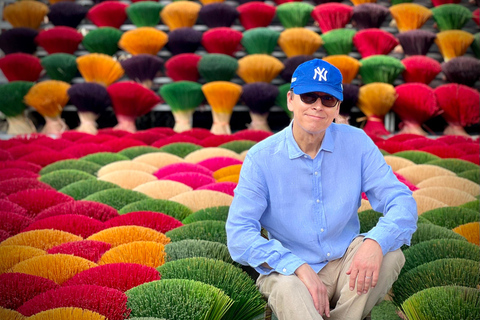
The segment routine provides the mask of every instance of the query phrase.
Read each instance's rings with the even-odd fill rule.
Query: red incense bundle
[[[83,35],[74,28],[62,26],[58,26],[53,28],[41,31],[35,39],[36,43],[40,46],[44,48],[49,54],[58,53],[64,53],[73,54],[77,50],[78,46],[83,40]]]
[[[351,6],[339,3],[327,3],[323,4],[317,5],[311,14],[313,18],[318,24],[322,32],[325,33],[333,29],[344,28],[351,18],[353,14],[353,7]]]
[[[208,53],[220,53],[228,55],[233,56],[235,52],[239,50],[239,46],[243,35],[240,31],[235,30],[231,28],[223,27],[215,28],[206,31],[203,35],[202,40],[202,44]]]
[[[38,80],[43,69],[40,59],[32,55],[24,53],[11,53],[13,54],[8,54],[4,57],[0,59],[0,69],[9,82],[16,81],[29,81],[34,82]]]
[[[202,57],[200,55],[192,53],[185,53],[176,55],[171,58],[165,63],[166,75],[174,81],[181,81],[183,80],[196,82],[199,78],[198,63]]]
[[[87,15],[87,19],[93,22],[96,26],[101,27],[111,27],[119,29],[126,19],[127,18],[126,9],[128,6],[127,4],[117,1],[105,1],[95,5],[88,11]]]
[[[388,55],[399,43],[397,39],[389,32],[379,29],[372,28],[359,31],[353,36],[353,43],[363,58],[373,55]]]
[[[405,69],[402,74],[405,82],[416,82],[423,83],[428,85],[442,70],[441,64],[434,59],[426,56],[418,55],[414,55],[401,60],[405,67]]]
[[[254,28],[261,27],[265,27],[269,26],[273,19],[276,11],[276,7],[266,4],[260,1],[253,1],[242,4],[237,7],[237,11],[239,12],[239,20],[242,26],[247,30]]]
[[[125,81],[112,84],[107,89],[111,99],[113,108],[117,117],[118,123],[115,127],[116,129],[125,130],[131,132],[136,132],[135,119],[137,117],[148,113],[154,106],[160,102],[160,98],[152,91],[137,83],[130,81]]]

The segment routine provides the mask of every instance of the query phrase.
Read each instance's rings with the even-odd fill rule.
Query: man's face
[[[321,99],[319,98],[313,103],[310,104],[303,101],[299,95],[295,94],[290,90],[287,95],[287,102],[288,108],[294,115],[294,125],[298,125],[300,128],[308,133],[312,134],[324,132],[338,115],[339,111],[340,101],[333,107],[327,107],[323,104]],[[330,95],[320,92],[315,92],[316,95],[321,96],[328,96]],[[310,101],[305,99],[308,103]]]

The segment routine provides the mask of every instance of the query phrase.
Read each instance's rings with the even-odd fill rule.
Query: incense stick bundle
[[[364,59],[365,58],[374,55],[388,55],[399,43],[397,39],[389,32],[379,29],[369,28],[371,29],[365,29],[358,32],[353,36],[353,43],[358,50]]]
[[[192,53],[185,53],[176,55],[171,58],[165,63],[166,75],[174,81],[179,81],[183,80],[197,82],[199,77],[198,64],[202,56]]]
[[[180,81],[178,82],[166,84],[161,87],[158,92],[160,95],[170,107],[175,119],[175,125],[173,130],[177,132],[183,132],[192,129],[193,114],[195,110],[205,99],[202,89],[202,85],[196,82],[186,81]]]
[[[165,45],[168,41],[168,36],[165,32],[156,29],[152,27],[140,27],[126,32],[122,35],[118,44],[120,48],[121,48],[133,55],[142,54],[147,54],[156,55]]]
[[[118,43],[122,35],[121,31],[115,28],[111,27],[102,27],[89,31],[85,36],[82,41],[82,45],[91,53],[100,53],[112,56],[119,50]]]
[[[24,113],[26,106],[23,101],[23,98],[34,84],[33,82],[19,81],[14,81],[0,86],[0,110],[6,117],[8,124],[7,134],[13,135],[34,133],[36,130],[32,122],[26,117]]]
[[[384,6],[374,3],[363,3],[365,4],[358,5],[353,8],[353,12],[352,19],[355,27],[360,30],[370,28],[378,28],[382,25],[389,13],[389,9]]]
[[[298,66],[304,62],[314,59],[315,58],[311,55],[297,55],[299,56],[294,56],[290,58],[288,58],[283,61],[284,67],[280,74],[283,80],[287,81],[285,82],[290,82],[293,74],[295,70]]]
[[[239,50],[239,45],[243,35],[240,31],[235,30],[231,28],[222,27],[210,29],[203,33],[202,41],[201,43],[208,53],[220,53],[229,55],[233,56],[235,52]]]
[[[415,55],[401,60],[405,67],[405,71],[403,71],[402,75],[406,83],[407,82],[416,82],[423,83],[428,85],[442,70],[441,64],[434,59],[426,56],[419,55]]]
[[[123,130],[131,132],[136,132],[135,119],[139,116],[143,115],[149,112],[154,106],[160,102],[160,98],[151,90],[137,83],[130,81],[122,81],[108,86],[107,90],[112,102],[112,105],[116,115],[118,123],[114,128],[115,129]]]
[[[103,54],[92,53],[76,58],[78,69],[85,81],[90,82],[95,82],[100,84],[106,87],[108,86],[123,76],[124,71],[119,62],[110,56]]]
[[[456,4],[443,4],[445,5],[438,6],[430,10],[436,23],[437,28],[441,31],[456,29],[462,29],[465,24],[472,18],[472,12],[467,8],[462,5]]]
[[[231,129],[229,124],[233,109],[239,99],[242,92],[242,88],[240,85],[224,81],[215,81],[203,85],[202,90],[208,102],[212,109],[213,123],[210,131],[215,134],[231,134]]]
[[[242,26],[247,30],[259,27],[265,27],[269,26],[273,19],[276,11],[276,7],[271,5],[266,4],[260,1],[255,1],[242,4],[237,7],[237,11],[239,12],[239,20]]]
[[[340,105],[339,115],[335,119],[335,123],[342,124],[349,124],[350,115],[353,107],[357,106],[358,99],[359,93],[359,87],[355,85],[349,84],[343,84],[343,91],[344,99]]]
[[[138,54],[140,55],[133,56],[127,59],[120,62],[123,69],[124,69],[125,73],[130,79],[135,81],[141,83],[148,88],[152,88],[153,80],[160,71],[164,63],[163,59],[157,56],[146,54]]]
[[[157,2],[149,1],[143,1],[141,2],[137,2],[132,4],[126,9],[126,13],[131,22],[137,27],[154,27],[159,24],[160,18],[160,13],[163,8],[163,5]]]
[[[277,16],[284,28],[305,27],[309,23],[314,6],[308,3],[302,2],[287,2],[277,6],[276,11]]]
[[[6,6],[3,11],[3,18],[11,24],[14,28],[19,27],[25,27],[34,29],[38,29],[44,20],[45,15],[49,12],[48,6],[43,3],[36,1],[27,0],[23,1],[15,2],[11,4]]]
[[[352,80],[356,77],[361,66],[361,63],[356,59],[352,57],[345,55],[334,55],[330,56],[327,56],[322,59],[332,64],[339,69],[342,74],[344,84],[348,84],[352,82]]]
[[[180,0],[182,1],[177,1],[167,4],[163,9],[160,14],[162,21],[169,27],[170,31],[172,31],[178,28],[187,27],[192,27],[196,23],[201,6],[200,4],[188,1]]]
[[[40,59],[32,55],[23,53],[11,53],[0,59],[0,69],[9,82],[16,81],[30,81],[34,82],[38,80],[43,69],[41,65]]]
[[[168,42],[166,46],[169,51],[174,55],[185,53],[194,53],[199,47],[201,43],[202,37],[202,32],[188,27],[178,28],[168,33]]]
[[[97,4],[90,8],[87,14],[87,18],[98,27],[111,27],[119,29],[126,19],[127,18],[126,9],[128,5],[124,3],[115,1],[107,1]]]
[[[6,55],[12,53],[22,53],[33,54],[37,49],[37,44],[35,43],[35,39],[38,34],[36,30],[29,28],[18,27],[2,31],[0,35],[0,48]]]
[[[70,98],[70,102],[77,107],[78,114],[80,121],[80,126],[75,129],[76,131],[97,134],[97,125],[96,120],[100,114],[104,112],[106,108],[110,106],[111,104],[110,98],[105,87],[96,83],[79,83],[71,85],[67,92]]]
[[[389,9],[392,16],[396,23],[398,29],[400,33],[417,29],[421,28],[425,23],[432,15],[432,11],[422,5],[411,3],[401,3],[403,4],[392,5]]]
[[[327,32],[322,35],[322,39],[324,42],[323,47],[328,55],[341,55],[339,54],[347,55],[352,51],[353,47],[353,38],[356,33],[355,29],[347,29],[343,28],[341,29],[335,29]]]
[[[251,83],[248,83],[243,86],[243,92],[241,98],[245,104],[249,108],[252,121],[248,126],[249,129],[254,130],[261,130],[271,132],[271,130],[268,124],[267,120],[270,108],[274,105],[276,98],[279,93],[277,86],[263,82],[255,82]]]
[[[472,57],[458,57],[448,61],[450,62],[443,63],[441,68],[446,77],[448,81],[469,86],[470,87],[474,87],[475,83],[480,77],[480,61]]]
[[[227,55],[221,54],[205,54],[198,63],[198,71],[200,75],[204,78],[206,82],[219,81],[230,81],[236,74],[239,65],[237,59]]]
[[[222,2],[210,3],[212,4],[205,5],[200,9],[198,17],[202,21],[203,21],[208,28],[225,27],[231,27],[235,20],[239,17],[239,13],[235,7]]]
[[[298,55],[312,55],[323,45],[323,41],[320,35],[313,31],[305,28],[290,28],[282,31],[278,40],[278,44],[282,50],[288,58]]]
[[[443,57],[445,62],[447,62],[453,58],[461,56],[465,54],[467,50],[474,40],[474,36],[468,32],[461,30],[448,30],[437,33],[435,41]]]
[[[311,14],[313,18],[318,24],[322,32],[325,33],[329,31],[334,29],[345,28],[346,25],[350,20],[353,14],[353,8],[347,5],[339,3],[324,3],[316,6]]]
[[[88,11],[88,8],[77,3],[64,1],[66,2],[59,2],[54,4],[49,7],[49,11],[50,11],[47,15],[49,20],[53,25],[58,26],[66,26],[76,28],[85,17]]]
[[[261,27],[256,28],[244,31],[241,43],[248,55],[249,54],[271,54],[274,50],[277,45],[278,39],[280,35],[280,32],[273,30],[269,28]]]
[[[78,46],[83,40],[83,35],[75,29],[69,27],[59,26],[46,30],[42,30],[35,39],[38,45],[44,48],[49,54],[58,53],[66,53],[73,54],[77,50]]]
[[[429,31],[423,30],[413,30],[411,31],[404,32],[396,35],[402,47],[403,51],[407,56],[414,55],[426,55],[428,52],[436,37],[436,34]]]
[[[366,84],[374,82],[383,82],[393,84],[394,80],[406,69],[402,62],[395,58],[390,56],[380,55],[376,55],[360,60],[361,66],[359,72],[362,78],[362,82]]]
[[[49,55],[41,59],[41,63],[47,74],[52,80],[57,80],[66,82],[70,83],[73,78],[77,75],[78,71],[77,67],[76,56],[64,53],[57,53]]]
[[[24,98],[25,103],[38,111],[45,119],[46,123],[41,132],[47,134],[60,134],[68,128],[60,115],[62,111],[69,99],[67,92],[71,85],[61,81],[52,80],[48,80],[36,84],[32,86]]]
[[[265,82],[270,83],[273,79],[277,77],[284,67],[282,63],[276,58],[272,56],[264,54],[254,54],[252,55],[248,55],[238,60],[238,68],[237,73],[240,78],[247,83],[260,82]]]

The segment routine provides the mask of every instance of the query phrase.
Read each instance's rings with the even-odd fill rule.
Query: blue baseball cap
[[[311,92],[321,92],[329,94],[335,97],[341,101],[343,101],[343,87],[342,83],[343,79],[342,75],[338,68],[323,60],[319,59],[313,59],[300,64],[293,73],[291,81],[291,88],[295,94],[301,94]]]

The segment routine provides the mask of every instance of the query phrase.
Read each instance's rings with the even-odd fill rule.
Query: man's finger
[[[328,295],[325,295],[325,312],[324,312],[326,316],[326,317],[330,317],[330,307],[329,309],[330,304],[329,300]]]
[[[370,286],[372,282],[372,276],[365,276],[365,280],[364,284],[363,293],[365,293],[366,294],[370,288]]]
[[[362,271],[358,273],[357,280],[357,292],[360,296],[363,293],[365,281],[365,271]]]
[[[372,282],[371,287],[374,288],[375,288],[376,285],[378,281],[379,275],[379,274],[376,270],[373,274],[372,278]]]
[[[358,270],[357,269],[353,269],[352,271],[351,269],[350,276],[349,287],[351,291],[353,291],[355,286],[355,281],[357,277],[358,274]]]

